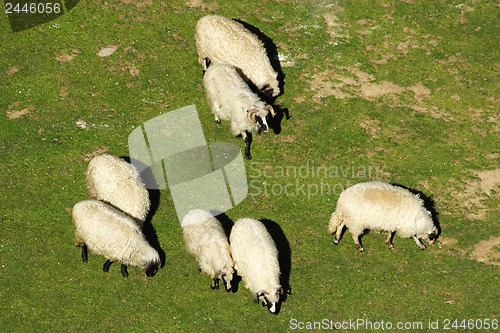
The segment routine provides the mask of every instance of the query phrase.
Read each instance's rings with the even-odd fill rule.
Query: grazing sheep
[[[425,239],[432,245],[437,237],[437,229],[432,220],[431,213],[424,208],[423,200],[418,196],[403,188],[386,183],[375,181],[373,182],[359,183],[348,188],[342,192],[338,200],[336,209],[331,217],[328,230],[330,234],[336,233],[334,241],[336,245],[340,240],[344,226],[348,228],[352,235],[356,248],[360,251],[364,251],[359,238],[366,229],[390,232],[386,242],[390,249],[394,248],[392,241],[394,234],[404,238],[413,238],[418,246],[424,251],[425,246],[419,239]]]
[[[196,39],[196,44],[199,56],[199,62],[202,66],[203,70],[207,70],[208,66],[207,58],[211,63],[218,64],[229,64],[241,70],[245,76],[263,92],[267,96],[277,97],[280,92],[279,84],[277,79],[278,73],[273,69],[265,48],[262,42],[239,22],[220,15],[208,15],[201,18],[198,22],[195,29]]]
[[[227,292],[231,292],[231,283],[234,271],[228,240],[224,230],[220,222],[209,211],[201,209],[193,209],[187,213],[182,222],[183,231],[187,252],[195,256],[199,264],[201,272],[210,275],[212,279],[211,286],[212,289],[219,289],[219,279],[222,279],[225,284],[225,288]]]
[[[278,253],[275,243],[266,228],[260,221],[250,218],[244,218],[237,221],[233,227],[230,236],[231,249],[236,270],[245,283],[247,288],[254,294],[254,303],[258,305],[259,299],[263,300],[262,305],[268,307],[269,312],[276,314],[280,297],[283,292],[280,283],[280,268],[278,260]]]
[[[215,117],[215,121],[218,125],[223,120],[231,122],[231,131],[236,136],[241,135],[245,143],[245,157],[251,160],[250,147],[252,139],[252,134],[261,130],[265,132],[269,131],[266,117],[269,111],[274,118],[275,113],[271,105],[267,105],[254,93],[250,89],[237,72],[235,68],[229,65],[214,65],[209,67],[205,74],[203,83],[206,91],[207,100]]]
[[[87,171],[87,193],[94,199],[108,203],[126,213],[137,220],[138,224],[142,227],[150,208],[149,194],[136,169],[133,165],[120,158],[108,154],[105,154],[94,157],[90,162]]]
[[[82,247],[82,258],[84,262],[88,262],[87,249],[88,246],[94,253],[105,256],[107,260],[103,267],[103,272],[108,272],[110,264],[116,261],[122,264],[121,270],[123,277],[128,277],[127,265],[131,265],[139,267],[146,270],[146,274],[149,278],[155,275],[160,265],[160,260],[158,252],[150,246],[140,228],[132,218],[107,204],[97,200],[87,200],[79,202],[75,205],[72,212],[73,218],[73,225],[75,233],[75,246]]]

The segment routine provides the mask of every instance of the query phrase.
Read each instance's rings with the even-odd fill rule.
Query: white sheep
[[[137,220],[136,222],[142,227],[150,208],[150,203],[149,194],[136,168],[131,164],[120,158],[107,154],[103,154],[93,158],[89,163],[86,177],[87,191],[90,197],[94,199],[106,202],[126,213]]]
[[[214,64],[228,64],[240,69],[249,80],[266,95],[275,97],[279,95],[280,91],[277,72],[273,69],[264,45],[257,37],[240,23],[229,18],[219,15],[208,15],[201,18],[198,22],[195,29],[197,51],[199,55],[199,62],[202,66],[203,70],[207,70],[208,66],[207,59]]]
[[[193,209],[187,213],[182,222],[183,231],[187,252],[193,255],[197,260],[199,264],[201,272],[210,275],[212,279],[211,286],[212,289],[219,289],[219,279],[223,280],[227,292],[231,292],[231,283],[234,271],[233,266],[233,262],[227,237],[223,228],[219,221],[213,214],[206,210],[200,209]]]
[[[261,131],[268,132],[268,126],[266,118],[269,113],[274,117],[275,113],[271,105],[267,105],[254,93],[250,89],[233,66],[220,64],[210,66],[206,72],[203,81],[206,93],[207,100],[210,107],[215,116],[215,122],[219,125],[222,120],[231,122],[231,131],[236,136],[241,135],[245,143],[245,157],[251,160],[250,147],[252,139],[252,133]]]
[[[160,265],[160,258],[158,252],[149,244],[140,228],[131,217],[103,202],[96,200],[87,200],[79,202],[75,205],[72,211],[73,221],[73,225],[75,233],[75,246],[82,247],[82,261],[88,262],[87,247],[97,254],[103,255],[107,260],[103,267],[103,272],[108,272],[110,264],[116,261],[122,264],[121,270],[123,277],[128,277],[127,265],[135,266],[146,270],[146,274],[149,278],[155,275]]]
[[[246,286],[254,295],[254,303],[258,304],[260,298],[263,302],[262,305],[268,307],[269,312],[276,314],[280,298],[283,292],[280,282],[280,268],[278,258],[278,252],[275,243],[266,228],[260,221],[250,218],[242,218],[235,223],[231,231],[230,238],[231,249],[236,271],[242,278]]]
[[[390,249],[394,248],[392,241],[394,234],[404,238],[413,238],[418,246],[424,251],[425,246],[419,239],[427,240],[432,245],[437,237],[437,229],[434,224],[430,212],[424,208],[423,200],[418,196],[401,187],[377,181],[372,182],[359,183],[348,188],[342,192],[338,200],[336,209],[331,217],[328,230],[330,234],[336,233],[334,241],[336,245],[340,240],[344,226],[348,228],[352,235],[356,248],[360,251],[364,251],[359,238],[365,230],[387,231],[389,233],[386,243]]]

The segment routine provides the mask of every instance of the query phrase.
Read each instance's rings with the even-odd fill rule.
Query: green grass
[[[445,319],[499,319],[499,242],[490,249],[488,264],[473,259],[474,250],[484,241],[500,237],[498,78],[499,49],[498,31],[499,9],[490,1],[341,1],[335,5],[328,1],[171,1],[164,2],[100,1],[81,2],[65,15],[31,29],[12,33],[5,13],[0,22],[0,151],[3,158],[0,167],[0,327],[3,332],[93,332],[102,331],[167,332],[284,332],[293,330],[289,321],[307,322],[365,320],[376,322],[422,322],[426,332],[430,321],[438,320],[442,331]],[[227,122],[215,127],[203,90],[201,68],[198,64],[193,30],[198,19],[210,12],[248,21],[272,39],[281,55],[286,88],[276,103],[289,110],[291,118],[282,120],[280,132],[255,136],[252,148],[253,161],[245,161],[251,194],[240,204],[225,214],[234,221],[245,216],[274,221],[281,227],[291,249],[290,295],[278,316],[270,316],[265,309],[252,304],[252,296],[242,283],[234,294],[209,290],[209,277],[198,273],[195,259],[186,254],[182,234],[169,190],[162,190],[159,205],[152,222],[167,262],[154,278],[146,278],[143,271],[130,266],[128,279],[122,278],[116,263],[106,275],[101,270],[104,258],[90,253],[88,265],[81,262],[79,249],[73,246],[74,237],[69,208],[86,197],[85,174],[89,157],[104,152],[120,156],[128,155],[128,134],[140,124],[166,112],[195,103],[208,141],[235,142],[243,148],[243,140],[232,137]],[[421,191],[433,199],[443,234],[436,244],[421,252],[411,239],[394,238],[395,250],[387,250],[384,234],[370,233],[362,238],[366,253],[358,253],[348,232],[336,247],[326,229],[340,191],[353,183],[376,179],[399,184]],[[97,53],[106,46],[118,47],[113,55],[101,59]],[[285,177],[281,170],[300,171],[304,173]],[[326,167],[329,174],[311,172]]]

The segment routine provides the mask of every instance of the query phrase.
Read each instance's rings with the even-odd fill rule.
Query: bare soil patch
[[[402,87],[389,81],[383,80],[377,82],[374,76],[364,72],[355,67],[340,67],[338,71],[330,70],[320,73],[312,75],[312,80],[310,84],[312,90],[317,92],[316,98],[334,96],[338,99],[351,98],[362,98],[370,101],[374,101],[384,96],[395,96],[410,91],[414,93],[415,103],[408,106],[412,107],[422,104],[424,98],[430,96],[431,90],[419,82],[409,87]],[[393,98],[394,101],[393,106],[406,106],[408,105],[401,105]],[[422,111],[424,106],[414,109],[416,111]],[[342,75],[338,72],[345,72],[347,69],[348,73]]]
[[[74,49],[74,50],[71,51],[71,54],[68,54],[63,51],[62,51],[60,55],[56,56],[56,60],[60,62],[72,62],[77,55],[78,55],[79,51]]]
[[[14,66],[10,68],[6,71],[6,75],[9,77],[13,76],[13,75],[19,71],[19,67],[18,66]]]
[[[472,259],[486,264],[500,266],[500,252],[494,248],[500,246],[500,237],[491,236],[489,240],[485,240],[476,245],[470,257]]]
[[[205,11],[209,11],[217,9],[217,4],[215,3],[209,2],[207,3],[202,0],[190,0],[185,3],[186,7],[191,8],[195,8],[200,9]]]
[[[6,115],[9,120],[17,119],[29,114],[35,109],[34,106],[29,106],[22,109],[10,110],[8,110],[6,111]],[[19,105],[19,103],[14,103],[13,106],[15,107]]]
[[[96,147],[94,151],[83,155],[83,158],[85,162],[90,162],[90,160],[94,157],[102,154],[108,151],[109,149],[109,147],[105,146],[98,146],[100,147]]]

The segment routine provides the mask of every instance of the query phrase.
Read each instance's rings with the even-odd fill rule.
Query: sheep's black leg
[[[232,290],[232,288],[231,281],[226,281],[225,277],[223,275],[222,280],[225,287],[226,292],[231,292]]]
[[[103,268],[103,272],[109,272],[109,268],[110,266],[113,262],[109,260],[108,260],[104,263]]]
[[[254,304],[258,304],[259,302],[259,298],[258,294],[255,294],[253,301]]]
[[[342,222],[338,227],[336,231],[336,235],[334,241],[332,242],[337,245],[342,238],[344,228],[344,224]]]
[[[389,248],[389,249],[393,249],[394,247],[392,240],[393,240],[394,232],[389,232],[388,237],[386,242]]]
[[[217,289],[218,291],[219,287],[219,279],[217,278],[213,278],[212,281],[211,285],[211,289]]]
[[[252,140],[252,133],[246,133],[248,134],[244,137],[245,147],[245,157],[247,160],[251,160],[252,158],[251,154],[250,153],[250,148]]]
[[[88,253],[86,244],[83,244],[81,250],[81,256],[84,263],[87,263],[88,261]]]
[[[364,250],[364,249],[361,243],[360,239],[361,235],[357,234],[358,235],[353,234],[353,238],[356,248],[361,252],[365,251]]]
[[[121,266],[121,272],[123,277],[127,278],[128,276],[127,266],[123,264]]]

